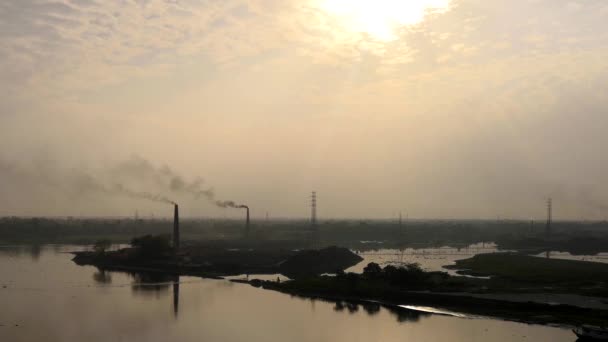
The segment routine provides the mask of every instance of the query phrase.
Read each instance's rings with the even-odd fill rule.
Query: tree
[[[131,245],[139,250],[140,255],[147,258],[154,258],[161,257],[165,256],[170,253],[172,249],[170,240],[171,240],[169,236],[165,235],[145,235],[147,236],[138,237],[131,239]]]
[[[107,240],[100,240],[96,241],[93,247],[93,248],[96,253],[103,254],[110,248],[112,244],[111,241]]]
[[[381,266],[377,263],[371,262],[364,268],[363,273],[366,276],[371,278],[375,278],[379,275],[381,274],[382,270]]]

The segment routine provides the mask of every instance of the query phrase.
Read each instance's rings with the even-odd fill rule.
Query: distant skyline
[[[421,0],[417,1],[361,0],[106,0],[4,0],[0,7],[0,216],[131,216],[137,208],[141,214],[170,215],[168,206],[101,190],[119,183],[135,191],[168,196],[179,202],[184,216],[239,217],[240,209],[223,209],[171,185],[172,178],[125,167],[144,160],[161,174],[168,168],[191,186],[198,180],[219,199],[249,204],[255,217],[309,217],[311,190],[319,193],[319,218],[387,218],[401,210],[419,218],[545,218],[545,199],[553,197],[555,220],[608,218],[608,133],[608,2],[601,0],[572,1],[558,0]]]

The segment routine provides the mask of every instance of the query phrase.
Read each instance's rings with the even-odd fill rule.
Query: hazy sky
[[[218,197],[250,204],[254,215],[305,217],[309,212],[309,192],[319,191],[319,217],[389,217],[402,209],[413,217],[542,218],[545,198],[554,197],[556,218],[603,218],[608,216],[608,4],[606,0],[404,0],[398,1],[378,0],[2,0],[0,6],[0,215],[130,215],[138,208],[141,214],[170,215],[166,205],[89,191],[75,183],[84,174],[109,184],[119,180],[138,191],[165,194],[179,201],[186,216],[232,216],[239,211],[216,208],[207,201],[171,192],[146,174],[124,177],[124,165],[141,163],[161,169],[165,165],[188,181],[201,176]]]

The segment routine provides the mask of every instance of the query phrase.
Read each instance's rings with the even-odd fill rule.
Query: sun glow
[[[397,31],[400,27],[417,24],[422,21],[427,13],[447,10],[450,0],[321,0],[321,8],[327,13],[338,18],[348,30],[364,33],[375,39],[385,41],[393,40],[397,38]]]

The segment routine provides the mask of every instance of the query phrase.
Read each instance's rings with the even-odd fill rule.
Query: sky
[[[319,218],[392,218],[400,211],[416,218],[544,218],[546,198],[553,198],[556,219],[602,219],[608,216],[608,97],[608,3],[604,0],[411,0],[405,1],[369,0],[3,0],[0,11],[0,215],[111,216],[132,214],[169,216],[172,210],[166,204],[99,190],[119,184],[133,191],[166,196],[180,203],[184,216],[234,217],[239,210],[218,208],[209,198],[197,197],[171,186],[172,177],[214,192],[213,200],[232,200],[250,205],[253,217],[308,217],[311,191],[318,191]]]

